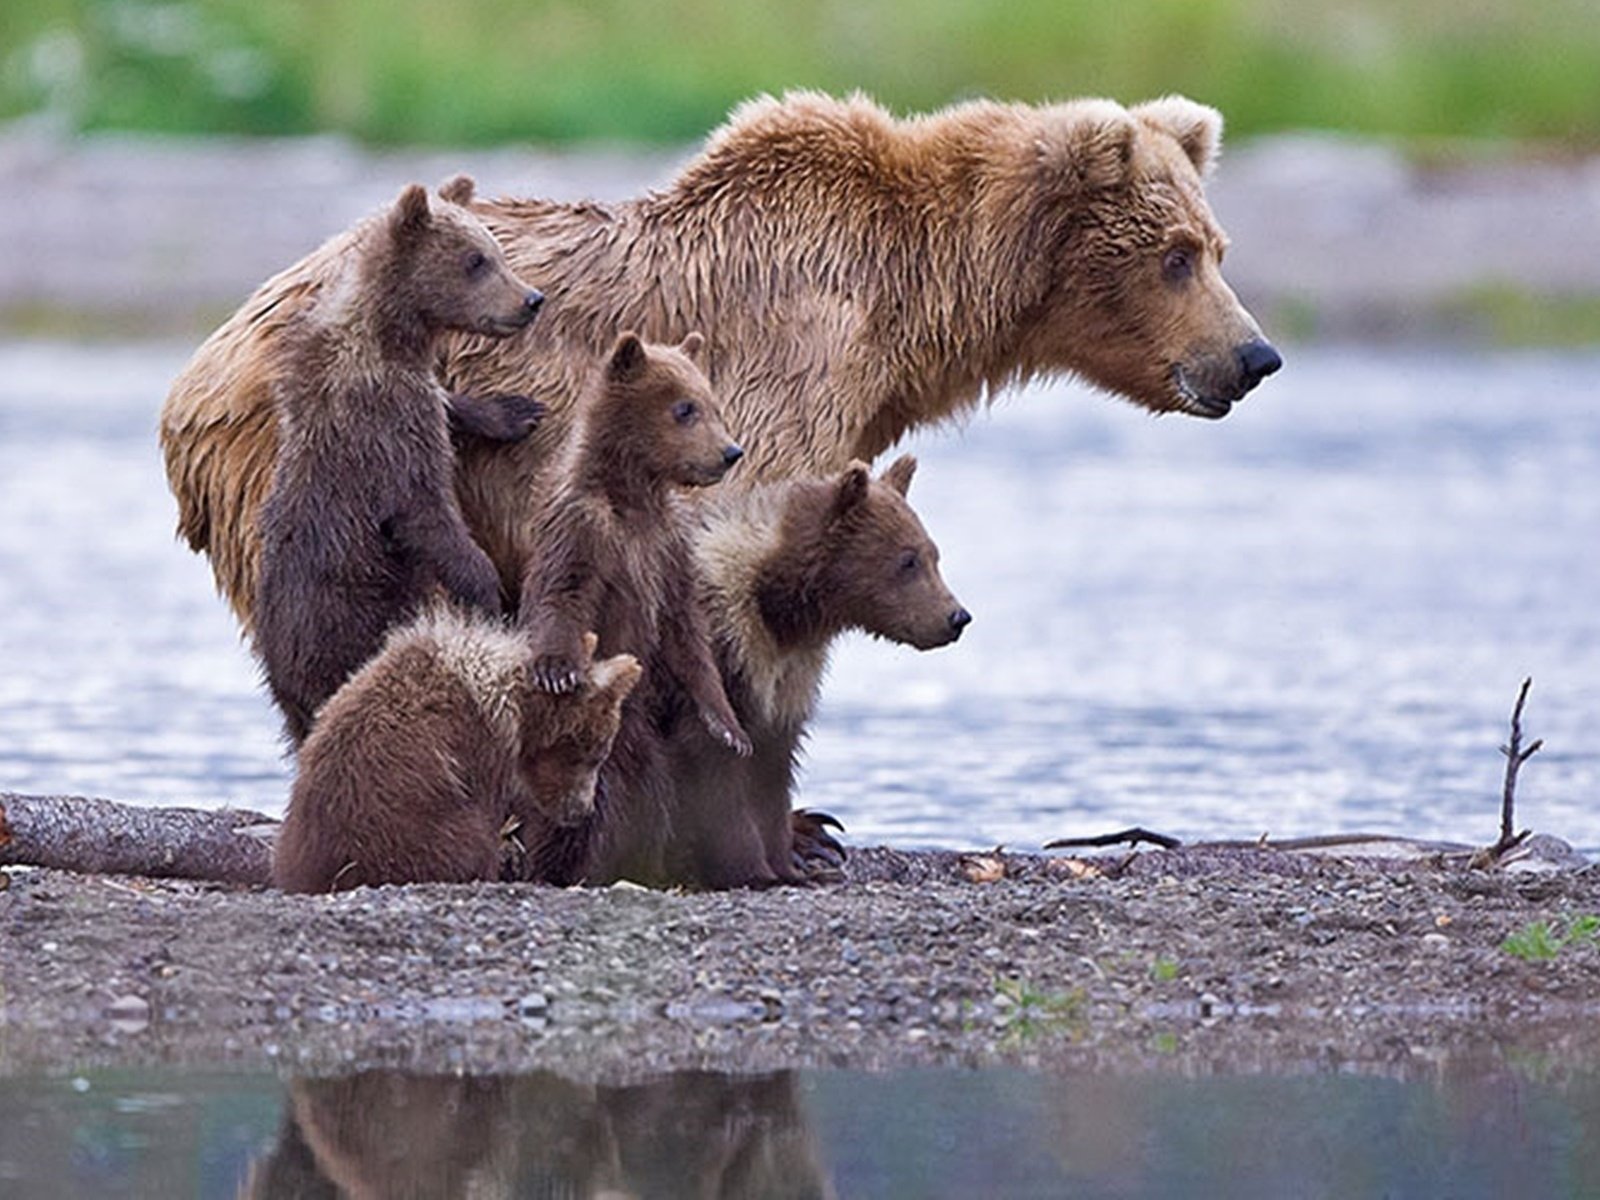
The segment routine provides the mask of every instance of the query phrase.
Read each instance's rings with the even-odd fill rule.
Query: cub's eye
[[[1169,282],[1177,283],[1185,281],[1192,275],[1194,268],[1194,251],[1186,246],[1173,246],[1166,251],[1162,259],[1162,273]]]
[[[694,402],[687,400],[679,400],[673,405],[671,410],[673,418],[678,424],[689,424],[697,417],[697,408]]]
[[[475,277],[481,275],[489,265],[489,261],[486,255],[479,251],[474,250],[468,253],[464,261],[465,272],[470,277]]]
[[[899,572],[903,575],[908,575],[917,571],[920,565],[920,560],[916,550],[907,550],[901,553],[898,565]]]

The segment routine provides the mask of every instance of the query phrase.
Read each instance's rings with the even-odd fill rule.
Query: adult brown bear
[[[498,343],[467,337],[450,342],[442,366],[448,386],[471,395],[531,395],[551,410],[532,437],[509,446],[477,446],[462,458],[459,483],[467,519],[514,591],[525,559],[536,492],[570,426],[574,398],[589,370],[623,328],[665,344],[705,331],[704,368],[747,455],[732,486],[841,470],[853,459],[872,460],[908,430],[972,409],[985,394],[1031,378],[1072,373],[1148,408],[1218,418],[1280,362],[1219,274],[1225,241],[1200,188],[1218,152],[1222,122],[1214,110],[1174,96],[1128,109],[1102,99],[1038,106],[977,101],[902,122],[867,100],[798,93],[746,103],[664,190],[618,205],[494,199],[472,205],[505,245],[512,268],[544,291],[550,303],[529,333]],[[269,478],[276,434],[270,397],[275,345],[288,321],[336,276],[344,239],[336,238],[267,282],[203,344],[174,383],[162,414],[161,437],[184,538],[210,558],[219,587],[247,625],[259,550],[255,516]]]
[[[549,303],[535,327],[505,342],[460,337],[447,345],[440,372],[450,390],[475,396],[524,395],[549,406],[533,436],[512,445],[472,444],[457,461],[462,511],[513,598],[535,538],[535,518],[587,372],[623,328],[667,344],[701,329],[708,339],[700,361],[747,456],[729,487],[842,471],[852,459],[872,460],[910,429],[962,413],[1002,387],[1039,377],[1072,373],[1150,409],[1218,418],[1281,362],[1219,273],[1226,240],[1204,200],[1201,181],[1217,156],[1222,122],[1214,110],[1175,96],[1129,108],[1101,99],[1040,106],[976,101],[899,121],[868,100],[799,93],[745,104],[664,190],[618,205],[517,200],[477,201],[472,208],[504,244],[513,269],[545,292]],[[171,388],[160,431],[184,538],[209,556],[219,587],[247,626],[259,551],[255,520],[274,456],[273,347],[293,314],[315,300],[334,274],[342,247],[337,238],[264,284],[198,351]]]

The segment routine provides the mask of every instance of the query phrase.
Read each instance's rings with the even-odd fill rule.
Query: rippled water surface
[[[1159,419],[1064,384],[1010,396],[960,429],[920,436],[913,499],[944,552],[945,575],[977,619],[958,646],[927,654],[855,640],[840,645],[815,729],[803,802],[835,811],[858,840],[914,845],[1037,844],[1051,837],[1141,824],[1186,837],[1308,834],[1357,828],[1482,841],[1495,834],[1504,728],[1520,678],[1534,675],[1528,730],[1547,742],[1522,776],[1520,821],[1600,851],[1600,408],[1600,355],[1304,350],[1223,423]],[[97,794],[132,802],[231,803],[277,811],[288,788],[273,715],[204,563],[177,543],[154,430],[159,403],[190,347],[0,345],[0,789]]]

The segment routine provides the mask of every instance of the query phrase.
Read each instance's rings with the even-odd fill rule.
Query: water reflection
[[[606,1087],[574,1083],[550,1072],[510,1077],[440,1077],[376,1069],[344,1078],[293,1080],[276,1146],[253,1165],[240,1195],[260,1200],[319,1197],[644,1197],[651,1196],[819,1198],[836,1194],[824,1175],[791,1073],[752,1077],[689,1072],[634,1086]]]
[[[1216,1064],[1151,1056],[1144,1067],[1054,1073],[1016,1069],[822,1070],[750,1075],[686,1072],[637,1083],[601,1086],[547,1072],[516,1075],[428,1075],[387,1069],[280,1082],[271,1075],[122,1070],[49,1078],[0,1078],[0,1194],[19,1197],[218,1196],[306,1200],[326,1198],[620,1198],[1015,1197],[1435,1198],[1600,1196],[1600,1075],[1591,1064],[1491,1050],[1352,1065],[1331,1060],[1278,1064],[1275,1074],[1234,1073]]]

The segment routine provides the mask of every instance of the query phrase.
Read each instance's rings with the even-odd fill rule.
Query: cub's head
[[[1068,370],[1156,412],[1177,411],[1213,419],[1227,415],[1233,404],[1281,366],[1281,359],[1224,280],[1220,269],[1228,241],[1205,200],[1201,184],[1218,155],[1223,121],[1214,109],[1171,95],[1130,109],[1105,100],[1074,101],[1037,111],[1033,144],[1023,151],[1036,194],[1029,222],[1044,244],[1028,248],[1042,272],[1043,317],[1032,331],[1027,356],[1036,369]]]
[[[729,436],[705,375],[696,363],[703,347],[702,335],[692,332],[677,346],[646,344],[635,334],[627,331],[619,336],[605,359],[600,397],[595,398],[607,417],[597,435],[624,450],[633,470],[670,485],[697,487],[718,483],[744,452]]]
[[[874,480],[865,464],[856,461],[836,476],[795,495],[788,512],[778,556],[795,555],[800,560],[782,569],[788,576],[797,568],[803,581],[800,590],[818,607],[815,619],[821,632],[855,629],[925,651],[957,640],[972,617],[953,595],[939,572],[940,552],[905,499],[917,460],[904,454]],[[793,596],[780,596],[776,589],[757,593],[764,620],[777,629],[792,616]]]
[[[382,229],[390,251],[375,282],[379,289],[372,302],[414,313],[428,331],[453,330],[505,338],[529,325],[543,302],[542,294],[513,274],[499,245],[486,226],[465,207],[472,201],[474,184],[468,176],[458,176],[445,183],[433,201],[420,185],[408,185],[387,213]]]
[[[522,734],[522,766],[535,804],[556,826],[578,824],[593,811],[596,780],[619,729],[623,704],[641,677],[642,667],[633,655],[623,654],[586,664],[586,679],[577,692],[553,695],[533,689],[525,703]],[[585,634],[585,658],[592,657],[596,642],[594,633]]]

